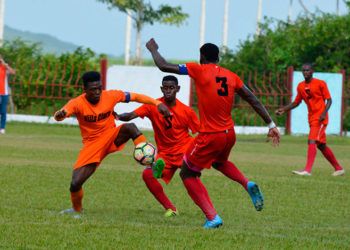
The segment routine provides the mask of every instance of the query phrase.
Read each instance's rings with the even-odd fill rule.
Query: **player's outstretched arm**
[[[267,110],[266,109],[251,91],[244,85],[242,88],[237,91],[237,94],[250,104],[253,108],[259,115],[268,125],[269,131],[267,137],[268,135],[268,140],[272,139],[272,143],[275,147],[279,144],[280,140],[280,133]]]
[[[256,112],[260,115],[265,122],[266,123],[268,124],[272,122],[272,119],[266,109],[251,91],[244,85],[242,88],[237,91],[237,94],[251,105]]]
[[[300,103],[297,103],[293,102],[288,105],[280,108],[275,111],[275,114],[279,116],[282,115],[290,110],[291,110],[297,107],[297,105],[298,107]]]
[[[164,104],[160,101],[150,97],[146,95],[135,93],[130,93],[130,101],[133,101],[145,104],[149,104],[156,105],[158,110],[164,117],[168,117],[171,115],[169,110],[165,104]]]
[[[169,63],[162,57],[158,51],[158,45],[152,37],[146,44],[146,48],[149,50],[156,65],[161,71],[166,72],[180,74],[179,66],[177,64],[173,64]]]
[[[117,119],[121,121],[129,121],[134,119],[138,117],[138,115],[134,112],[127,112],[129,113],[116,114]]]
[[[54,119],[57,121],[61,121],[65,119],[67,114],[67,112],[63,109],[56,111],[54,115]]]

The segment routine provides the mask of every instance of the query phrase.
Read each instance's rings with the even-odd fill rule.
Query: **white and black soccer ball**
[[[134,159],[142,165],[147,166],[151,165],[155,160],[157,155],[157,151],[155,146],[148,142],[142,142],[135,146],[133,157],[134,155]]]

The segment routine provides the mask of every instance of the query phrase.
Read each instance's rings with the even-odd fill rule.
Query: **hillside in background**
[[[45,52],[57,54],[61,54],[67,52],[72,52],[78,48],[79,46],[72,43],[66,42],[60,40],[55,37],[46,34],[32,33],[34,32],[24,31],[18,30],[5,25],[4,36],[5,41],[10,41],[19,38],[24,41],[27,41],[33,43],[40,43],[43,50]]]
[[[61,54],[67,52],[72,52],[76,50],[79,46],[69,42],[62,41],[50,35],[44,34],[35,33],[31,32],[18,30],[5,25],[4,34],[4,40],[9,40],[7,41],[13,40],[17,38],[19,38],[22,40],[34,43],[40,43],[43,50],[43,52],[53,53],[57,54]]]

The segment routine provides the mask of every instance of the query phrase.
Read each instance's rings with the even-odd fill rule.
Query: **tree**
[[[182,12],[181,6],[172,7],[168,5],[160,5],[158,9],[154,9],[150,3],[147,3],[143,0],[96,0],[98,1],[107,4],[108,8],[111,9],[116,8],[130,16],[134,20],[136,29],[136,63],[139,64],[141,63],[141,32],[144,26],[147,24],[153,25],[156,22],[164,24],[175,25],[179,26],[188,18],[188,14]]]
[[[246,70],[256,70],[261,73],[266,72],[284,71],[289,65],[298,68],[305,62],[315,62],[315,70],[337,72],[341,69],[350,70],[350,49],[349,45],[350,29],[350,13],[340,16],[333,14],[322,13],[318,15],[299,16],[293,24],[287,22],[267,19],[261,25],[261,32],[260,36],[254,36],[254,39],[248,39],[240,44],[236,52],[228,51],[223,54],[221,62],[226,66],[235,71]]]

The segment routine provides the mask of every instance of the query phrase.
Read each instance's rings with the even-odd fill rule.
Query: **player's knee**
[[[217,171],[221,166],[222,168],[223,163],[215,162],[213,162],[212,165],[212,167],[216,169]]]
[[[317,146],[317,148],[321,151],[322,151],[326,148],[326,144],[324,143],[319,143]]]
[[[144,181],[148,179],[150,179],[154,178],[153,175],[152,169],[150,168],[145,168],[142,174],[142,177]]]
[[[181,168],[181,170],[179,174],[182,180],[186,179],[187,178],[191,178],[200,177],[202,173],[194,171],[188,168],[188,166],[184,164]]]
[[[78,182],[74,180],[73,179],[70,185],[70,192],[78,192],[81,188],[82,187],[81,183]]]
[[[308,144],[310,145],[311,144],[316,144],[316,141],[314,140],[308,140]]]
[[[142,134],[134,123],[125,123],[127,124],[123,124],[124,129],[126,130],[132,139],[134,139],[138,137],[138,136]]]

